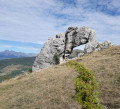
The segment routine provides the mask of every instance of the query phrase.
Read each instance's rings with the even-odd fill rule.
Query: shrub
[[[59,55],[56,53],[53,58],[53,59],[55,63],[55,65],[59,64],[60,62]]]
[[[32,73],[32,68],[29,68],[28,71],[30,73]]]
[[[11,77],[4,75],[6,76],[1,76],[0,78],[0,82],[7,80],[11,79],[9,78]]]
[[[75,89],[76,92],[74,96],[75,100],[77,100],[81,105],[82,103],[82,109],[103,109],[103,106],[99,104],[98,96],[97,87],[97,83],[95,79],[94,73],[88,69],[84,67],[85,66],[75,61],[69,61],[68,64],[69,66],[74,67],[77,72],[79,73],[78,77],[74,80],[74,83],[76,88]]]

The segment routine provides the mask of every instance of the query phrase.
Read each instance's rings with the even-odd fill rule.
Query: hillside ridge
[[[68,108],[70,109],[74,108],[77,109],[81,109],[81,105],[77,103],[78,102],[73,99],[73,95],[75,94],[74,80],[77,76],[78,75],[76,71],[75,70],[71,68],[66,66],[66,62],[65,64],[56,65],[46,69],[44,69],[40,71],[29,74],[25,74],[1,83],[0,84],[0,93],[1,97],[0,102],[0,108],[3,109],[13,109],[17,108],[34,109],[32,108],[50,109],[55,108],[60,109],[64,109]],[[86,54],[82,57],[80,57],[76,59],[73,59],[85,65],[85,67],[89,68],[90,69],[95,73],[96,79],[98,83],[99,89],[98,88],[99,94],[99,99],[102,104],[106,107],[110,108],[111,109],[119,109],[120,107],[120,92],[119,94],[120,86],[120,80],[119,82],[120,74],[120,54],[117,54],[117,52],[120,52],[120,46],[115,46],[117,47],[113,47],[99,51],[100,52],[95,52],[88,54]]]

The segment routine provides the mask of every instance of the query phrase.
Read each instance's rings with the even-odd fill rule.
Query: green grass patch
[[[32,68],[31,66],[28,70],[29,73],[32,73]]]
[[[81,105],[82,103],[82,109],[103,109],[103,106],[99,103],[98,94],[97,88],[98,88],[97,82],[96,82],[94,74],[92,71],[84,67],[84,65],[83,65],[78,62],[74,61],[69,61],[68,64],[68,66],[73,67],[74,67],[77,72],[79,73],[78,77],[74,80],[75,88],[76,93],[75,93],[74,97],[76,101],[77,100]]]

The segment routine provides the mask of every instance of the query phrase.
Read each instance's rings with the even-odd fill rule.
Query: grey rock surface
[[[114,46],[116,45],[112,43],[112,42],[108,40],[100,44],[99,42],[99,44],[101,49],[108,48],[112,46]]]
[[[60,34],[55,36],[58,38],[49,38],[48,40],[43,46],[40,52],[36,58],[32,67],[32,70],[35,71],[45,68],[46,68],[52,65],[55,65],[55,63],[53,59],[53,58],[56,53],[59,54],[57,53],[61,54],[62,51],[63,53],[64,45],[63,47],[64,43],[63,40],[64,42],[64,34]],[[59,36],[61,37],[58,37]]]
[[[49,38],[47,42],[44,45],[40,52],[36,58],[34,63],[32,67],[33,72],[41,69],[46,68],[50,66],[55,64],[54,60],[53,59],[54,55],[57,54],[60,56],[60,62],[61,64],[64,60],[65,59],[72,53],[73,48],[81,45],[84,44],[88,43],[92,45],[89,45],[89,49],[91,46],[93,50],[94,48],[93,43],[96,43],[96,35],[95,31],[91,29],[84,26],[80,28],[76,27],[69,27],[66,31],[65,33],[58,33],[56,36],[56,38]]]
[[[79,57],[83,56],[85,53],[79,53],[78,56]]]
[[[89,43],[89,44],[89,48],[92,49],[93,49],[97,46],[94,46],[90,45],[90,44],[94,44],[93,43],[97,45],[96,36],[96,35],[95,31],[91,29],[84,26],[80,28],[74,27],[69,27],[65,34],[65,51],[64,49],[65,53],[65,58],[67,58],[71,53],[74,47],[75,47],[79,46],[83,44]]]
[[[95,50],[97,46],[97,42],[96,41],[94,42],[90,42],[85,45],[85,50],[84,48],[85,53],[89,53]]]
[[[97,51],[107,48],[114,46],[116,46],[110,41],[108,40],[102,43],[99,43],[95,41],[87,43],[85,46],[85,50],[84,48],[85,53],[89,53],[93,51]]]
[[[54,55],[56,54],[60,56],[59,59],[60,57],[60,63],[61,63],[66,59],[67,59],[70,54],[72,53],[73,49],[74,48],[83,44],[86,44],[84,51],[85,53],[89,53],[93,51],[101,50],[101,49],[106,47],[108,46],[112,46],[113,44],[109,41],[105,41],[105,42],[101,44],[97,43],[96,39],[96,35],[95,31],[87,27],[84,26],[80,28],[76,27],[69,27],[66,31],[65,33],[60,33],[56,34],[56,38],[49,38],[47,42],[45,43],[40,52],[36,58],[32,67],[33,72],[36,71],[40,70],[44,68],[46,68],[50,66],[55,65],[55,63],[53,59]]]
[[[120,52],[117,52],[117,54],[120,54]]]

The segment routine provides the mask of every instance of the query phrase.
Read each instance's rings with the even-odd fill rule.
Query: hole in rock
[[[74,48],[71,54],[68,58],[71,59],[79,56],[78,55],[78,54],[84,51],[85,45],[84,43],[84,45],[80,45],[80,46]]]

